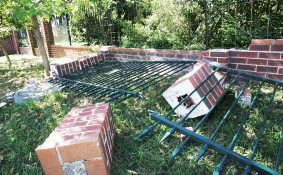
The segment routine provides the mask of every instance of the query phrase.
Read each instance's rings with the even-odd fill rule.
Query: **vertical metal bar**
[[[261,89],[263,85],[263,83],[261,83],[260,87],[259,87],[257,92],[252,101],[249,107],[249,108],[245,114],[245,115],[241,123],[238,128],[238,129],[231,142],[230,143],[229,147],[227,148],[233,150],[234,145],[238,137],[241,132],[243,127],[247,120],[250,114],[250,112],[256,100]],[[222,159],[220,163],[221,164],[218,164],[213,173],[213,175],[219,175],[223,168],[223,166],[225,162],[228,157],[227,153]]]
[[[195,110],[193,109],[196,109],[204,100],[214,89],[220,82],[224,79],[228,72],[226,72],[222,78],[216,82],[213,86],[201,99],[197,104],[192,106],[189,112],[176,123],[179,125]],[[170,130],[165,133],[163,137],[160,141],[161,142],[165,140],[167,138],[172,134],[175,132],[175,128],[170,128]]]
[[[244,91],[247,87],[251,79],[251,77],[246,84],[237,97],[225,115],[221,121],[218,126],[210,137],[209,139],[211,140],[215,137],[217,133],[224,123],[224,122],[228,117],[237,103],[240,97]],[[194,162],[196,163],[204,154],[208,149],[209,145],[207,144],[205,144],[199,152]]]
[[[214,75],[217,70],[217,68],[214,72],[210,73],[208,77],[199,84],[192,92],[180,101],[180,103],[170,110],[164,117],[165,118],[166,118],[170,115],[183,103],[194,93],[205,83],[208,79]],[[156,124],[150,126],[146,129],[141,132],[137,137],[138,138],[139,138],[145,135],[149,132],[153,130],[155,126],[156,126],[161,122],[159,122],[155,123]]]
[[[173,72],[173,73],[164,77],[163,76],[163,80],[165,77],[168,77],[184,69],[185,68],[191,66],[189,65],[188,65],[184,67],[183,67],[183,65],[182,65],[180,66],[179,66],[175,68],[173,68],[173,70],[170,69],[163,72],[161,73],[165,74],[168,73]],[[131,88],[130,91],[132,91],[153,81],[159,78],[160,77],[156,77],[152,79],[141,84],[134,88]],[[106,101],[109,102],[122,96],[123,95],[119,95],[117,96],[116,96],[112,98],[109,100]],[[123,99],[128,98],[132,95],[128,95]],[[141,90],[136,91],[139,93],[140,91]],[[180,69],[182,67],[184,68]],[[177,68],[177,72],[176,70]]]
[[[185,128],[165,118],[158,115],[151,115],[151,118],[156,121],[160,121],[163,124],[169,127],[175,127],[177,131],[187,136],[191,136],[192,139],[200,143],[204,144],[209,143],[210,147],[211,148],[219,153],[224,155],[228,154],[230,158],[242,164],[246,164],[248,162],[253,170],[257,171],[262,174],[265,175],[281,175],[281,174],[275,171],[250,159],[229,149],[202,136],[195,133],[195,132],[188,130]]]
[[[239,78],[240,74],[238,74],[236,78],[232,81],[228,87],[219,99],[213,106],[209,111],[196,126],[193,131],[194,132],[196,132],[201,125],[202,127],[202,125],[214,110],[215,108],[225,96],[228,92],[232,86],[236,81]],[[170,161],[178,155],[184,148],[186,144],[187,143],[188,143],[191,138],[189,135],[182,143],[177,146],[173,152],[168,160],[169,161]]]
[[[253,145],[253,149],[252,153],[249,158],[250,158],[252,161],[254,157],[259,143],[263,132],[265,128],[266,123],[269,116],[270,115],[268,115],[272,107],[273,102],[275,94],[277,89],[277,85],[274,85],[274,90],[272,96],[270,100],[269,105],[265,113],[263,123],[262,121],[262,125],[259,132],[257,136],[257,139],[254,146]],[[249,164],[247,165],[246,166],[244,170],[243,175],[248,175],[250,171],[250,166]]]
[[[140,83],[140,82],[144,82],[147,79],[151,77],[158,76],[160,72],[162,72],[166,69],[168,69],[168,65],[166,63],[165,65],[161,65],[157,66],[157,68],[154,72],[156,73],[148,72],[147,70],[147,73],[142,75],[139,74],[137,77],[134,77],[134,80],[129,79],[131,80],[128,81],[119,83],[117,84],[122,86],[118,86],[117,88],[121,88],[128,87],[125,89],[128,89],[133,86]],[[105,96],[110,93],[104,91],[100,92],[105,94],[101,94],[98,98],[96,99],[101,98]],[[112,94],[110,95],[112,96],[117,95],[114,93]],[[88,96],[91,95],[90,93]],[[128,73],[131,74],[131,73],[132,72]],[[177,63],[176,66],[178,65]],[[146,76],[149,75],[151,76]]]
[[[277,171],[278,171],[278,169],[280,161],[282,154],[283,140],[283,130],[282,128],[282,133],[280,138],[280,142],[278,146],[278,150],[277,153],[275,166],[274,170]]]

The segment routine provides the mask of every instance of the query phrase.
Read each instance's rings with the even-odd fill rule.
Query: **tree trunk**
[[[48,57],[44,44],[43,40],[39,27],[39,23],[36,15],[33,15],[31,18],[31,19],[33,26],[34,31],[36,40],[37,40],[40,52],[43,62],[46,75],[49,76],[50,74],[50,67]]]
[[[3,52],[6,57],[8,62],[9,62],[9,68],[12,64],[10,58],[7,52],[2,43],[2,41],[0,38],[0,48]]]

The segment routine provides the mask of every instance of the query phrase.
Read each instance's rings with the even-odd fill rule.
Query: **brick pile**
[[[170,105],[173,108],[184,98],[192,92],[202,81],[206,79],[208,75],[212,72],[209,66],[206,62],[199,61],[195,66],[193,70],[179,79],[162,94],[166,100]],[[199,102],[218,81],[214,74],[211,78],[210,78],[195,92],[179,107],[175,111],[178,116],[183,117],[191,110],[191,108]],[[223,94],[224,90],[219,82],[216,87],[209,94],[200,104],[187,118],[193,118],[205,115],[218,100],[221,96]]]
[[[111,166],[111,162],[113,157],[113,153],[115,132],[111,111],[109,103],[99,103],[92,105],[75,107],[67,114],[63,120],[54,130],[45,141],[43,144],[37,147],[36,152],[40,160],[42,166],[46,174],[54,174],[58,175],[62,174],[102,174],[100,175],[110,174]]]

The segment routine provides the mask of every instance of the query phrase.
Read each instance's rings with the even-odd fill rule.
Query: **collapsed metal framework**
[[[75,92],[79,95],[88,96],[93,96],[95,100],[103,99],[103,101],[108,102],[116,100],[119,102],[133,96],[134,97],[141,97],[141,91],[173,75],[185,69],[190,69],[192,65],[198,61],[134,61],[128,62],[108,61],[106,62],[102,62],[98,64],[88,68],[67,75],[57,79],[51,80],[50,82],[60,87],[64,90],[70,90]]]
[[[212,149],[223,155],[223,158],[216,168],[213,174],[217,175],[222,171],[225,163],[228,158],[236,161],[246,166],[243,174],[247,175],[251,169],[263,174],[273,174],[280,175],[278,170],[282,154],[283,138],[283,128],[281,124],[281,136],[279,139],[274,169],[269,168],[253,160],[255,157],[267,123],[270,117],[269,114],[272,109],[276,92],[282,88],[283,82],[278,81],[217,66],[211,64],[211,68],[215,70],[204,80],[189,94],[180,101],[180,103],[171,110],[164,116],[157,115],[159,113],[152,111],[151,118],[157,121],[155,124],[150,126],[141,133],[138,137],[139,138],[149,133],[159,124],[163,124],[171,128],[160,141],[163,141],[176,131],[177,131],[187,136],[184,142],[177,146],[169,159],[169,162],[178,155],[184,148],[187,143],[192,139],[204,145],[195,160],[196,163],[205,153],[208,149]],[[51,81],[51,82],[65,89],[73,91],[79,95],[92,96],[96,99],[102,99],[107,102],[115,100],[121,101],[131,97],[142,97],[140,92],[145,89],[185,69],[190,70],[192,65],[198,61],[159,61],[155,62],[137,61],[133,62],[103,62],[88,68],[82,70]],[[231,82],[221,97],[205,116],[203,116],[199,123],[195,126],[193,131],[188,130],[181,125],[184,121],[213,90],[222,80],[221,78],[203,97],[200,102],[194,105],[186,115],[176,123],[166,119],[179,107],[210,78],[211,78],[216,71],[222,71],[235,77]],[[261,94],[261,89],[265,83],[273,85],[274,89],[267,107],[263,109],[264,113],[261,119],[262,124],[258,131],[257,137],[253,145],[253,150],[248,158],[234,151],[232,151],[245,125],[248,121],[258,98]],[[253,80],[259,81],[258,88],[253,96],[251,104],[246,110],[244,115],[238,124],[238,128],[228,147],[222,145],[213,141],[216,138],[219,131],[231,114],[244,90],[250,85]],[[247,81],[242,90],[231,105],[212,135],[208,138],[196,133],[205,122],[228,92],[241,77],[245,77]]]
[[[266,129],[266,125],[270,117],[270,112],[272,109],[276,92],[282,90],[283,82],[257,76],[213,65],[210,67],[215,70],[204,80],[189,94],[181,100],[179,104],[177,105],[164,116],[158,115],[156,111],[151,111],[151,118],[157,122],[146,129],[137,136],[137,139],[151,132],[158,124],[163,124],[171,128],[163,137],[160,142],[161,142],[167,138],[176,131],[188,136],[181,144],[176,147],[168,161],[170,161],[182,151],[187,143],[191,140],[201,143],[203,145],[196,158],[195,163],[203,156],[208,149],[214,150],[223,155],[223,157],[213,173],[215,175],[219,174],[223,169],[225,163],[228,158],[238,162],[245,166],[243,175],[247,175],[252,170],[253,170],[265,175],[269,174],[280,175],[278,171],[281,155],[282,157],[283,135],[283,126],[279,124],[282,129],[277,132],[282,132],[278,142],[278,146],[274,169],[269,168],[253,160],[255,157],[262,140],[263,134]],[[193,132],[180,125],[185,122],[184,121],[211,92],[224,77],[219,80],[203,97],[200,102],[191,107],[190,111],[176,123],[166,119],[180,106],[210,78],[216,71],[222,71],[227,73],[224,75],[232,75],[235,77],[231,82],[221,97],[205,116],[204,115],[198,124],[194,127]],[[268,105],[262,109],[263,116],[258,116],[261,120],[261,125],[257,132],[257,136],[254,141],[252,151],[249,157],[246,157],[233,150],[238,138],[243,130],[245,124],[249,123],[249,119],[257,100],[261,94],[262,86],[266,83],[273,85],[273,92],[269,99]],[[253,96],[250,106],[246,110],[244,114],[236,125],[238,125],[237,130],[230,142],[229,146],[227,147],[213,141],[216,137],[221,128],[231,115],[230,115],[238,102],[241,95],[247,87],[251,84],[252,80],[256,80],[259,84],[255,94]],[[204,126],[206,120],[212,113],[216,107],[241,76],[242,77],[246,78],[247,82],[235,100],[227,111],[214,131],[209,138],[196,133],[200,127]],[[252,85],[256,87],[258,86]]]

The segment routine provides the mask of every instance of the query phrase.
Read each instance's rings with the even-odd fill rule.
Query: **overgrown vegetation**
[[[148,110],[154,110],[163,115],[171,109],[161,94],[177,77],[172,78],[159,83],[143,92],[144,99],[136,98],[131,98],[119,103],[111,103],[117,134],[115,141],[114,159],[112,165],[112,174],[116,175],[133,174],[151,175],[170,174],[212,174],[214,169],[223,157],[214,151],[208,151],[205,156],[196,164],[193,163],[194,159],[202,145],[195,143],[189,143],[183,151],[182,154],[169,163],[167,161],[175,147],[180,143],[176,133],[160,144],[159,141],[163,135],[169,128],[163,125],[157,126],[155,130],[147,136],[137,140],[136,137],[141,131],[154,122],[150,119]],[[70,92],[58,92],[53,94],[46,96],[40,101],[32,102],[22,105],[18,105],[10,102],[8,106],[0,108],[0,174],[44,174],[35,152],[36,147],[44,142],[48,136],[69,111],[72,107],[96,103],[90,98],[76,96]],[[35,77],[42,81],[44,76],[43,66],[38,59],[23,59],[19,60],[12,60],[14,67],[9,71],[6,64],[0,62],[0,72],[1,76],[0,85],[0,101],[4,101],[9,102],[4,99],[5,93],[23,88],[26,80]],[[283,104],[282,95],[282,89],[279,90],[275,98],[275,104],[273,108],[269,119],[255,160],[260,163],[273,169],[274,165],[278,142],[282,129]],[[235,147],[235,151],[248,157],[251,152],[253,143],[257,134],[273,88],[270,85],[266,84],[261,92],[259,99]],[[238,104],[237,106],[217,135],[215,141],[224,145],[228,146],[247,108]],[[197,133],[209,137],[223,117],[234,99],[234,92],[230,91],[224,100]],[[223,174],[241,174],[243,166],[231,160],[227,160]],[[194,127],[202,118],[196,118],[184,122],[182,126],[190,126]],[[173,115],[168,118],[176,122],[177,117]],[[258,86],[253,83],[250,87],[254,89]],[[283,168],[281,165],[278,172],[283,173]],[[282,157],[279,165],[283,164]]]
[[[203,50],[207,48],[246,48],[249,44],[251,39],[273,39],[282,38],[282,33],[280,32],[283,28],[282,24],[277,22],[282,20],[283,5],[281,1],[247,0],[236,1],[234,0],[216,1],[204,0],[195,0],[191,1],[183,0],[142,0],[138,1],[122,0],[115,0],[99,1],[85,0],[83,1],[73,1],[68,5],[71,7],[70,15],[71,19],[70,22],[72,34],[74,39],[92,44],[114,45],[124,47],[147,48],[166,48],[196,50]]]

